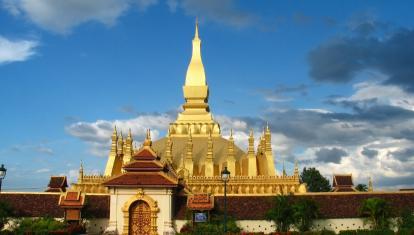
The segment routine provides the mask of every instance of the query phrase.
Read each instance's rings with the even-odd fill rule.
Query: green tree
[[[359,184],[354,188],[358,191],[363,192],[367,192],[368,190],[368,186],[365,184]]]
[[[389,227],[390,223],[390,219],[392,215],[392,211],[390,206],[389,205],[384,199],[380,198],[369,198],[365,200],[364,200],[359,210],[360,210],[360,214],[365,217],[367,217],[367,220],[373,225],[373,229],[379,230],[380,229],[386,229]]]
[[[408,230],[414,229],[414,211],[410,209],[406,208],[403,210],[402,210],[399,221],[399,230],[410,229]]]
[[[290,228],[294,221],[293,220],[293,213],[292,204],[291,200],[289,196],[279,195],[274,198],[274,204],[272,208],[266,213],[266,219],[272,221],[276,224],[276,230],[280,232],[285,232],[289,231]]]
[[[313,220],[317,218],[318,216],[318,207],[314,200],[308,199],[302,198],[304,199],[300,199],[295,203],[293,204],[292,208],[293,214],[293,218],[296,228],[301,232],[309,231],[312,225]]]
[[[0,231],[8,221],[12,215],[13,211],[12,207],[6,202],[2,201],[0,201]]]
[[[301,183],[306,183],[307,185],[307,190],[310,192],[327,192],[331,191],[331,187],[328,179],[322,176],[319,171],[315,168],[307,168],[305,167],[302,172],[300,176],[300,179]]]

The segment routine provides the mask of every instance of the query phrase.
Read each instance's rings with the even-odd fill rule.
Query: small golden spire
[[[196,20],[195,33],[194,39],[199,39],[198,28],[198,17],[196,17]]]
[[[373,186],[372,177],[369,177],[368,188],[368,192],[373,192]]]
[[[83,175],[82,176],[83,178],[84,167],[83,166],[83,162],[81,159],[80,164],[79,173]]]
[[[285,166],[285,162],[283,159],[283,171],[282,172],[283,176],[284,176],[288,175],[286,173]]]
[[[120,136],[118,138],[118,154],[123,154],[124,144],[122,131],[121,130]]]
[[[81,159],[80,164],[78,179],[78,183],[82,183],[84,175],[84,172],[83,163]]]
[[[298,176],[299,174],[298,162],[299,161],[295,160],[294,175],[294,176]]]
[[[172,143],[170,131],[168,130],[167,140],[165,152],[165,156],[166,160],[170,163],[172,163],[173,159],[172,161],[172,144],[174,143]]]
[[[132,139],[132,135],[130,127],[129,130],[127,138],[129,139]]]
[[[209,133],[207,145],[207,155],[206,159],[209,160],[213,160],[213,143],[212,138],[211,131],[210,129]]]
[[[252,154],[250,155],[254,156],[254,140],[253,129],[251,129],[250,131],[249,140],[248,138],[249,143],[248,150],[248,154]]]
[[[191,129],[189,129],[187,144],[186,149],[187,147],[186,152],[186,159],[191,159],[192,161],[193,149],[193,144],[192,140]]]
[[[142,145],[147,146],[151,146],[152,144],[151,137],[151,133],[150,129],[147,129],[146,134],[146,139],[144,140],[144,144]]]

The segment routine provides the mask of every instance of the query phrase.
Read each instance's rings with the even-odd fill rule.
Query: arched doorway
[[[142,200],[138,200],[131,205],[129,209],[129,234],[132,235],[146,235],[151,234],[151,210],[150,206],[146,202]]]

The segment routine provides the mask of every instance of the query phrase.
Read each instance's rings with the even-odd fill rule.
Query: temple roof
[[[51,176],[46,192],[65,192],[67,187],[68,187],[67,180],[66,176]]]
[[[142,172],[128,172],[121,175],[115,177],[109,180],[104,183],[105,186],[138,186],[159,187],[178,187],[178,180],[175,180],[168,176],[164,173]]]
[[[178,179],[174,172],[171,172],[171,168],[167,167],[168,163],[159,161],[160,159],[152,148],[152,143],[148,132],[146,140],[143,147],[134,154],[132,161],[124,166],[123,168],[126,172],[108,179],[108,180],[102,184],[106,186],[127,187],[145,186],[148,187],[178,187]]]
[[[207,147],[208,137],[192,137],[193,147],[193,158],[194,164],[202,164],[206,158],[207,152]],[[214,163],[217,164],[223,163],[225,161],[227,154],[227,148],[229,141],[222,137],[213,137],[213,149]],[[182,160],[182,154],[186,155],[185,152],[186,144],[189,138],[183,137],[171,137],[172,143],[173,143],[172,147],[173,163],[177,166],[179,166]],[[162,157],[165,153],[166,143],[167,138],[163,138],[153,142],[152,148]],[[246,154],[238,146],[234,145],[235,158],[237,162]]]
[[[353,192],[357,190],[352,186],[354,186],[352,176],[352,174],[344,174],[342,175],[333,175],[333,182],[332,184],[334,193],[335,192]]]

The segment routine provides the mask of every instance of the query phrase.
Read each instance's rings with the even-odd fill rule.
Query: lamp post
[[[4,164],[1,164],[0,169],[0,191],[1,193],[2,180],[5,178],[7,170],[4,166]]]
[[[228,232],[227,231],[227,197],[226,191],[227,181],[228,181],[230,177],[230,173],[227,168],[226,166],[221,172],[221,178],[224,183],[224,233]]]

